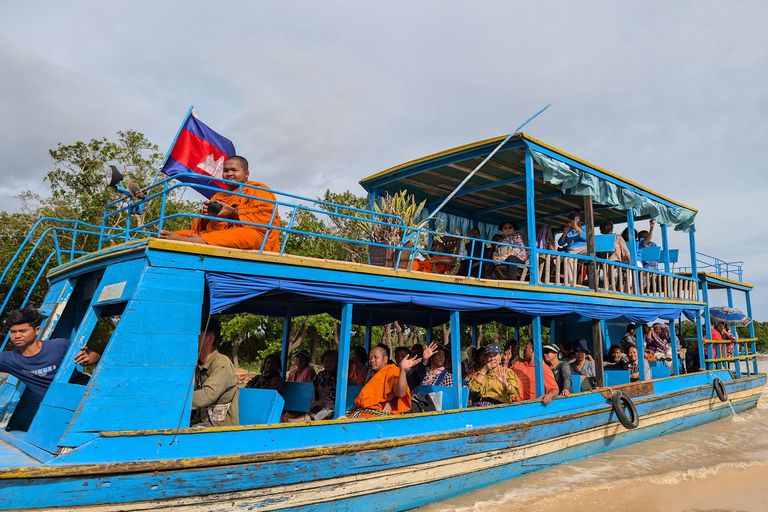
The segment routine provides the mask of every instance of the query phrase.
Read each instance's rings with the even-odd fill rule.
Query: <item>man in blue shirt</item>
[[[8,373],[16,377],[22,382],[42,401],[60,366],[71,342],[65,339],[60,338],[41,341],[38,337],[41,331],[42,315],[38,310],[28,308],[11,312],[6,322],[10,327],[10,340],[15,346],[14,350],[0,352],[0,371]],[[96,364],[100,358],[100,354],[83,347],[74,359],[77,364],[84,365]],[[75,369],[68,382],[84,385],[88,383],[89,377]]]

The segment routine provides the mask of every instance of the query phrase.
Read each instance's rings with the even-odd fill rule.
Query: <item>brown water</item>
[[[675,512],[680,511],[768,511],[768,385],[756,409],[738,415],[691,429],[533,473],[492,485],[484,489],[418,509],[422,512],[452,511],[463,512],[504,512],[533,510],[537,512],[610,511],[644,512],[649,511]],[[760,372],[768,371],[768,361],[760,361]]]

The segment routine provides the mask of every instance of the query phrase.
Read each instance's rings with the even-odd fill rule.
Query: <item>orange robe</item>
[[[253,199],[240,196],[227,192],[217,192],[210,201],[218,200],[238,209],[237,219],[220,220],[196,219],[191,230],[174,231],[175,235],[186,236],[190,234],[200,235],[207,244],[249,250],[260,250],[267,228],[263,227],[237,224],[236,220],[258,224],[269,225],[280,226],[279,214],[275,212],[274,219],[271,218],[276,205],[258,198],[275,200],[275,196],[272,192],[243,187],[242,193],[253,197]],[[270,229],[264,249],[270,252],[279,252],[279,230]],[[244,184],[258,187],[267,188],[263,183],[248,181]]]
[[[433,260],[441,260],[447,258],[444,256],[437,256],[430,259],[430,261],[414,259],[411,266],[411,270],[432,273],[434,265]],[[436,263],[436,273],[445,274],[451,271],[453,267],[454,259],[450,258],[451,262],[450,264],[442,263]]]
[[[510,367],[517,376],[520,383],[522,396],[522,400],[528,400],[537,398],[536,392],[535,373],[535,366],[531,363],[526,362],[519,359]],[[554,389],[559,391],[559,389],[552,370],[546,363],[543,363],[544,388],[546,394]]]
[[[387,395],[394,392],[394,388],[399,378],[400,370],[395,364],[389,364],[374,374],[361,390],[354,403],[356,409],[372,409],[383,410],[388,401],[391,407],[391,412],[393,415],[400,414],[411,411],[411,393],[409,388],[404,397],[399,397],[395,396],[392,400],[388,400]],[[367,417],[364,414],[359,417]]]

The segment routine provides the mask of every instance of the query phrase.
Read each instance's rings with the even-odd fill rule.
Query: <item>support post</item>
[[[747,315],[751,320],[753,318],[752,313],[752,307],[751,303],[750,292],[746,290],[745,294]],[[749,323],[749,337],[754,340],[755,334],[754,322]],[[756,376],[758,373],[757,358],[752,358],[753,366],[753,371]],[[756,354],[756,342],[750,342],[751,348],[752,349],[749,353]],[[747,361],[747,366],[749,363]]]
[[[664,258],[663,262],[664,264],[664,269],[666,273],[670,272],[671,265],[670,260],[668,238],[668,232],[666,223],[661,225],[662,243],[662,247]]]
[[[290,343],[291,320],[292,316],[290,307],[284,316],[283,333],[281,352],[282,375],[284,379],[287,377],[288,371],[288,359],[289,355],[288,350]]]
[[[604,320],[600,320],[592,319],[592,333],[596,374],[597,386],[599,387],[603,387],[605,382],[604,378],[603,345],[603,340]]]
[[[346,413],[348,369],[348,363],[350,351],[352,323],[352,316],[353,304],[349,303],[344,303],[342,309],[339,342],[339,353],[337,369],[337,379],[335,409],[334,417],[338,418]]]
[[[528,265],[530,265],[529,277],[531,285],[539,285],[538,260],[538,252],[536,244],[535,194],[534,167],[531,151],[527,146],[525,152],[526,178],[526,197],[527,219],[527,244],[530,248]]]
[[[466,404],[463,404],[461,398],[462,385],[461,366],[461,349],[460,336],[461,332],[459,311],[451,311],[450,316],[450,323],[451,331],[450,335],[451,341],[451,348],[452,370],[453,384],[452,388],[454,395],[454,403],[458,405],[458,408],[464,408]]]
[[[637,255],[637,242],[635,233],[636,233],[634,225],[634,217],[633,210],[629,209],[627,212],[628,236],[629,240],[628,244],[628,248],[630,252],[630,258],[631,264],[634,268],[635,292],[636,295],[641,295],[641,284],[639,280],[639,275]],[[629,289],[631,293],[631,287]]]
[[[645,338],[642,327],[642,326],[646,324],[641,324],[637,326],[640,327],[640,335],[636,336],[638,356],[638,366],[639,380],[642,381],[646,380],[645,367],[645,356],[644,352]]]
[[[429,315],[429,317],[427,329],[425,335],[425,346],[428,346],[432,341],[433,319],[432,315]]]
[[[365,334],[364,346],[366,353],[370,352],[372,336],[372,313],[370,310],[367,315],[367,318]]]
[[[698,281],[698,273],[697,266],[695,236],[695,232],[690,232],[689,235],[690,250],[691,272],[691,277]],[[699,300],[699,286],[696,287],[697,293],[696,300]]]
[[[702,371],[707,369],[705,360],[706,356],[703,341],[704,338],[702,334],[702,324],[701,317],[697,310],[696,317],[696,325],[697,343],[699,351],[699,366]]]
[[[472,346],[477,347],[478,347],[479,341],[479,332],[478,323],[476,319],[473,322],[471,334],[472,340]]]
[[[674,319],[669,321],[670,335],[670,340],[672,355],[672,375],[679,375],[679,362],[678,349],[677,338],[675,328],[675,323]]]
[[[701,287],[702,299],[705,304],[704,314],[705,336],[706,339],[711,340],[712,333],[710,315],[709,309],[708,286],[706,279],[705,279],[700,282]],[[707,354],[707,358],[715,358],[716,352],[714,344],[709,343],[709,346],[713,348],[713,353],[711,357]],[[707,369],[710,370],[714,369],[714,363],[707,363]]]
[[[587,232],[586,236],[587,242],[587,248],[588,254],[592,257],[592,261],[588,266],[588,275],[589,287],[597,293],[599,290],[599,286],[597,272],[597,268],[595,244],[594,216],[592,198],[588,195],[583,197],[585,224]]]
[[[541,328],[541,316],[532,316],[532,330],[534,354],[535,382],[537,398],[542,397],[545,393],[543,366],[544,363],[543,358]]]
[[[733,299],[732,290],[729,286],[726,288],[728,308],[733,308]],[[734,362],[736,377],[741,378],[741,361],[737,359],[732,362]],[[736,357],[740,356],[739,345],[737,341],[734,345],[734,350],[733,355]],[[726,362],[726,368],[730,368],[730,362]],[[727,349],[726,351],[725,351],[727,356]]]

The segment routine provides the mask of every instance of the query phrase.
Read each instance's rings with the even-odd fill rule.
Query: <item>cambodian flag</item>
[[[174,176],[181,173],[198,173],[200,177],[190,177],[186,176],[178,178],[181,182],[199,184],[226,190],[224,184],[215,179],[222,178],[224,161],[229,157],[236,154],[234,146],[232,142],[214,131],[198,119],[191,109],[167,155],[165,163],[161,171],[168,176]],[[198,192],[209,198],[219,191],[215,190],[194,187]]]

